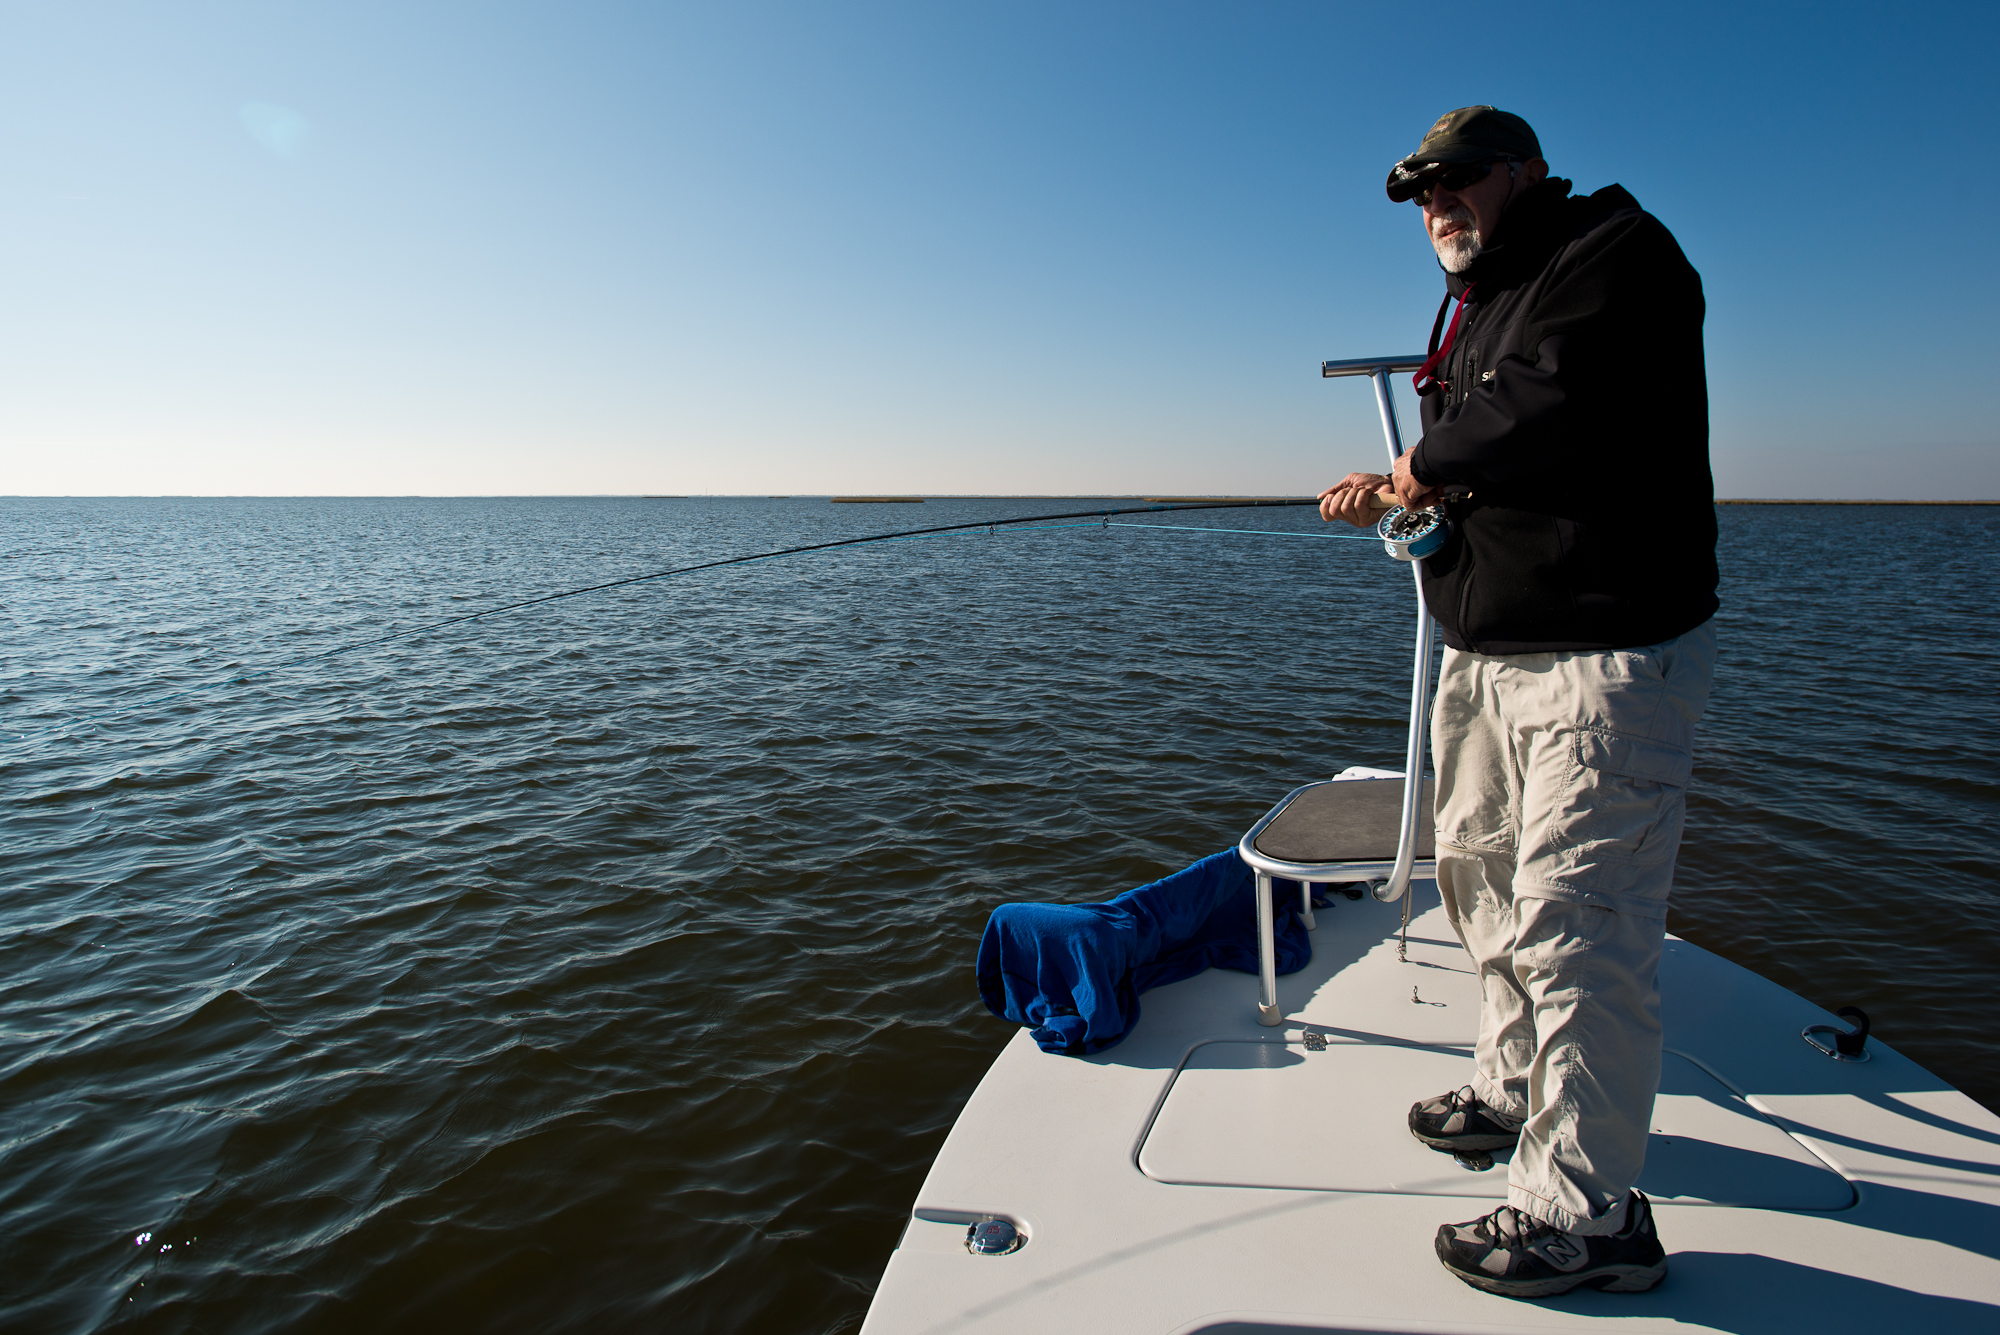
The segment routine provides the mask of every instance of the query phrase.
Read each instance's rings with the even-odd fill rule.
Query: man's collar
[[[1572,183],[1564,178],[1550,177],[1526,189],[1504,212],[1500,240],[1484,248],[1468,269],[1461,273],[1446,275],[1448,291],[1455,297],[1461,296],[1467,287],[1483,279],[1503,279],[1518,267],[1532,263],[1544,247],[1553,224],[1568,202]]]

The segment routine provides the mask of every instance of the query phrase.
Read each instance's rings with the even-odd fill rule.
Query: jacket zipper
[[[1447,397],[1447,405],[1455,396],[1458,406],[1463,406],[1470,394],[1477,353],[1472,344],[1472,331],[1478,320],[1479,310],[1472,306],[1468,289],[1464,319],[1455,352],[1458,373],[1449,386],[1456,394]]]

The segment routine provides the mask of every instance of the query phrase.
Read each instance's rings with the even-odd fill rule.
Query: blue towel
[[[1074,1056],[1099,1052],[1123,1040],[1140,1018],[1139,993],[1219,966],[1255,974],[1258,966],[1253,874],[1233,848],[1205,858],[1179,872],[1095,905],[1002,904],[991,916],[980,945],[976,969],[981,996],[994,1015],[1031,1028],[1042,1050]],[[1278,880],[1275,955],[1278,974],[1292,973],[1311,961],[1310,939],[1298,916],[1298,885]]]

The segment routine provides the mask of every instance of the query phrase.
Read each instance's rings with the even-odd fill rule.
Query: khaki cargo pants
[[[1684,822],[1693,735],[1709,694],[1715,643],[1712,622],[1657,645],[1616,651],[1485,655],[1446,649],[1433,718],[1439,886],[1447,913],[1476,967],[1483,1000],[1472,1087],[1483,1103],[1526,1121],[1509,1171],[1509,1205],[1564,1230],[1588,1234],[1616,1232],[1643,1162],[1660,1071],[1662,1038],[1657,980],[1669,893]]]

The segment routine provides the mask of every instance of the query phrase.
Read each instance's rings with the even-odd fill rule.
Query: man
[[[1448,287],[1418,381],[1424,434],[1389,476],[1355,473],[1321,495],[1323,517],[1372,525],[1371,494],[1389,490],[1407,507],[1440,506],[1452,525],[1447,545],[1422,562],[1423,592],[1446,642],[1433,722],[1439,888],[1449,917],[1476,966],[1484,1002],[1470,1086],[1414,1105],[1408,1124],[1423,1143],[1453,1153],[1513,1147],[1507,1204],[1484,1218],[1439,1229],[1435,1250],[1454,1275],[1484,1290],[1521,1297],[1549,1296],[1586,1284],[1617,1290],[1651,1289],[1667,1271],[1648,1201],[1636,1191],[1662,1059],[1657,973],[1696,727],[1710,687],[1717,581],[1699,279],[1667,230],[1616,184],[1583,198],[1549,173],[1534,131],[1519,117],[1483,105],[1450,112],[1389,175],[1391,201],[1416,200]]]

